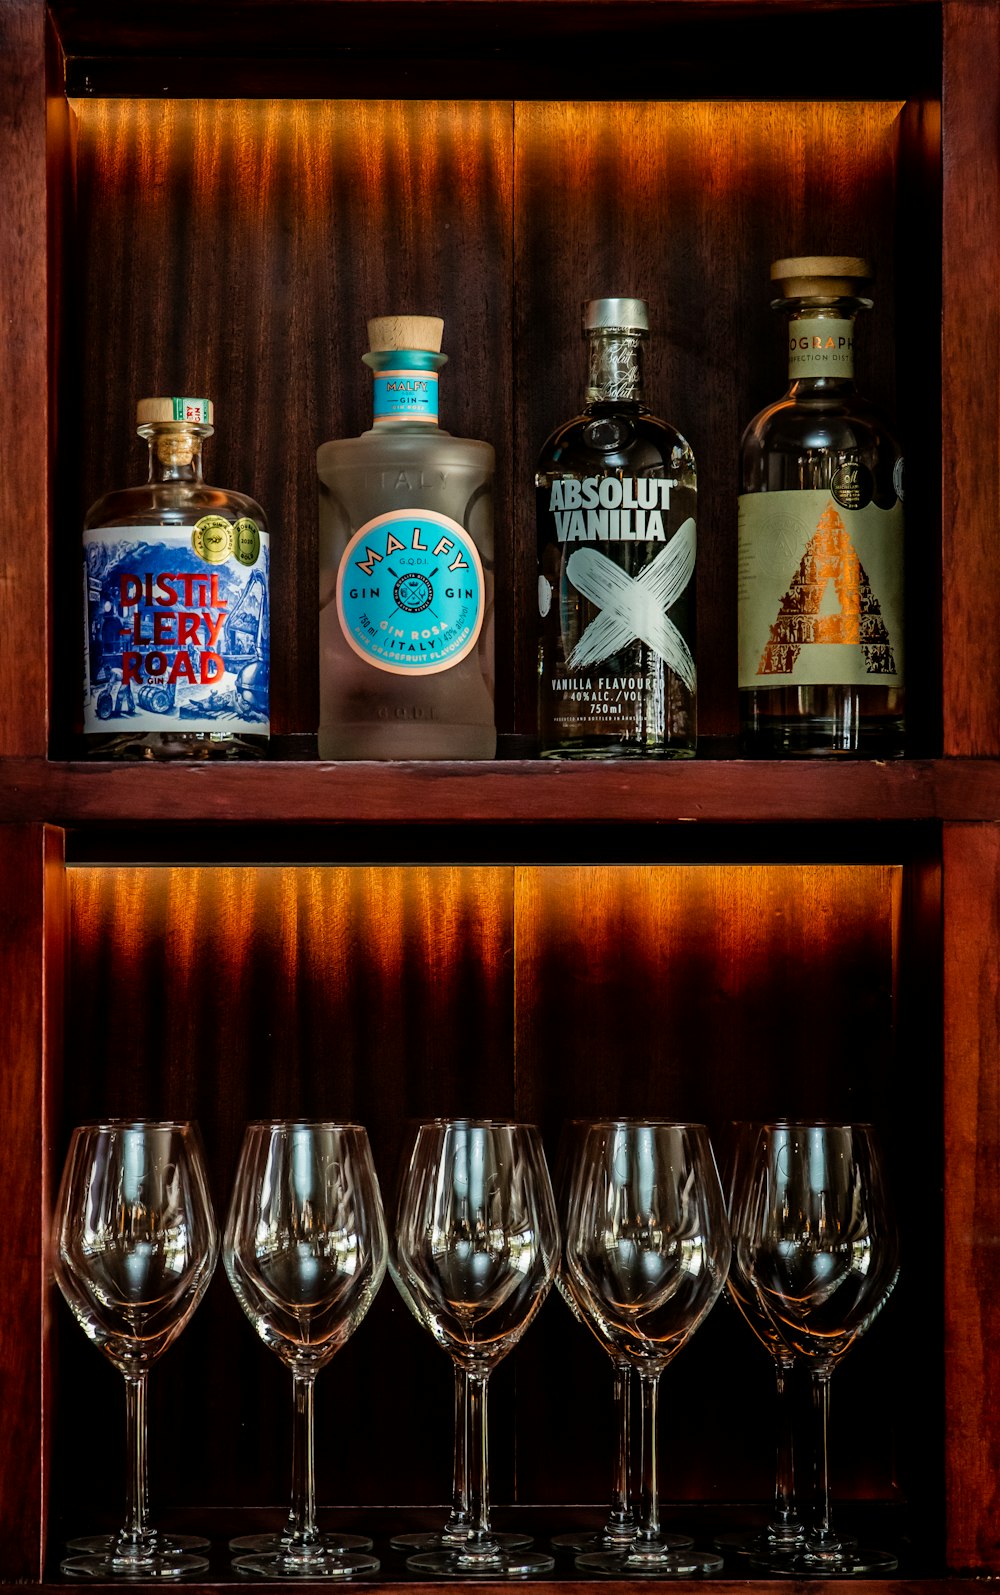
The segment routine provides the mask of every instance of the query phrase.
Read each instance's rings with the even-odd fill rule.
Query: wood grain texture
[[[884,410],[893,411],[894,207],[899,106],[895,103],[541,103],[516,106],[516,245],[518,368],[528,374],[519,405],[517,478],[530,483],[538,451],[549,432],[582,408],[585,352],[580,331],[580,301],[605,295],[630,295],[648,300],[650,317],[647,402],[691,441],[699,470],[698,605],[699,735],[724,735],[736,732],[736,505],[740,435],[754,414],[788,386],[782,323],[770,310],[769,262],[783,255],[852,251],[873,259],[877,281],[877,310],[860,334],[859,385]],[[534,558],[533,503],[528,495],[518,499],[519,588],[527,597],[514,649],[524,666],[519,678],[522,730],[533,724]]]
[[[509,636],[510,561],[509,504],[510,107],[469,101],[281,102],[209,100],[77,102],[75,247],[79,289],[67,315],[66,433],[79,435],[79,451],[62,477],[61,520],[70,528],[108,488],[146,479],[146,448],[134,437],[135,402],[141,396],[176,392],[208,394],[216,403],[216,434],[206,447],[205,479],[252,494],[263,505],[272,525],[272,719],[276,732],[314,731],[317,723],[317,496],[314,449],[327,438],[358,434],[371,426],[371,380],[360,358],[367,348],[366,318],[397,311],[442,314],[449,365],[442,379],[441,420],[450,432],[494,441],[501,466],[496,502],[498,631]],[[63,623],[72,636],[79,602],[70,559],[61,593]],[[509,703],[509,654],[502,650],[499,696]],[[61,725],[72,725],[73,704],[62,701]]]
[[[945,1072],[944,1076],[945,1222],[944,1294],[946,1391],[945,1424],[949,1566],[987,1572],[1000,1570],[1000,1183],[1000,1076],[996,1065],[1000,1049],[1000,995],[996,951],[1000,927],[1000,830],[995,826],[945,827],[943,852]]]
[[[1000,120],[1000,10],[990,3],[951,3],[944,4],[943,277],[942,369],[943,493],[943,590],[942,594],[944,753],[995,757],[1000,750],[1000,653],[996,646],[1000,617],[996,583],[984,577],[994,559],[1000,512],[1000,316],[994,284],[1000,221],[1000,153],[995,132]]]
[[[1000,813],[1000,765],[980,760],[825,763],[821,762],[699,760],[674,762],[630,761],[605,765],[532,760],[491,763],[376,764],[266,763],[239,766],[77,765],[28,760],[6,760],[0,782],[0,821],[12,823],[38,818],[62,824],[110,829],[134,840],[142,826],[150,862],[160,857],[160,845],[177,841],[163,827],[297,826],[349,826],[367,823],[386,827],[385,844],[376,844],[377,857],[396,857],[409,846],[421,854],[425,844],[441,854],[450,845],[434,827],[459,821],[467,828],[453,836],[454,849],[467,852],[470,830],[497,824],[605,825],[610,851],[630,844],[630,827],[641,824],[690,828],[687,844],[665,832],[655,851],[687,847],[694,856],[705,844],[695,834],[696,824],[802,826],[820,822],[878,827],[898,822],[990,819]],[[748,832],[745,849],[752,855],[756,845]],[[567,833],[556,849],[574,846]],[[524,850],[535,846],[526,830]]]
[[[61,837],[38,826],[0,828],[0,875],[4,882],[4,910],[0,920],[0,1009],[5,1019],[0,1050],[0,1116],[4,1125],[0,1162],[8,1229],[4,1255],[4,1288],[0,1296],[0,1395],[8,1441],[0,1449],[0,1540],[4,1575],[31,1580],[41,1576],[47,1505],[49,1382],[47,1243],[50,1200],[49,1155],[45,1106],[52,1087],[50,1071],[58,1059],[62,996],[59,978],[65,931],[61,912],[62,884]]]
[[[49,544],[47,230],[44,197],[46,177],[46,57],[44,8],[33,0],[3,0],[0,9],[0,251],[3,261],[3,334],[0,338],[0,389],[7,397],[8,415],[0,431],[0,545],[0,747],[9,754],[44,754],[47,744],[49,653],[48,561],[45,554]]]

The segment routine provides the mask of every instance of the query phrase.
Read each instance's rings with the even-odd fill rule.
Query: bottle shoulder
[[[85,531],[108,526],[184,526],[210,514],[216,514],[232,522],[245,518],[253,519],[262,530],[267,530],[267,518],[261,506],[247,495],[201,483],[144,483],[137,486],[114,490],[104,495],[89,508],[84,521]]]
[[[537,473],[539,479],[561,474],[572,475],[668,472],[691,477],[695,471],[694,453],[687,439],[672,425],[644,409],[631,410],[611,405],[593,406],[559,426],[547,439],[538,456]]]
[[[411,466],[452,462],[466,466],[473,464],[492,471],[495,461],[494,445],[482,440],[457,436],[437,427],[404,424],[390,430],[374,428],[354,437],[329,440],[317,448],[317,468],[321,474],[359,467],[368,469],[395,465],[402,469]]]
[[[820,388],[810,392],[790,392],[765,407],[749,422],[743,433],[742,446],[744,451],[764,448],[790,451],[858,447],[886,447],[899,452],[899,445],[884,419],[870,402],[854,391],[840,385],[834,388]]]

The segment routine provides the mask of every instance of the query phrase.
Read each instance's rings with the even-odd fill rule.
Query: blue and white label
[[[269,727],[269,541],[267,532],[247,518],[232,525],[219,516],[207,516],[191,527],[117,526],[84,532],[84,602],[85,648],[84,728],[86,732],[199,732],[268,734]]]
[[[401,369],[375,372],[373,386],[373,418],[376,423],[397,420],[415,420],[436,425],[438,420],[438,377],[436,371]]]
[[[485,587],[480,553],[464,528],[448,516],[427,510],[391,511],[368,521],[349,541],[337,575],[337,608],[343,635],[354,653],[376,668],[394,673],[430,675],[454,667],[476,647],[482,625],[485,605]]]

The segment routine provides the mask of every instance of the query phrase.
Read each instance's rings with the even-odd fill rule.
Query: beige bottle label
[[[853,350],[854,328],[853,321],[822,317],[793,319],[789,325],[789,378],[794,380],[805,377],[831,377],[852,378],[854,370]]]
[[[743,689],[778,686],[875,684],[893,688],[903,685],[903,510],[898,499],[890,511],[869,503],[858,509],[848,508],[829,490],[772,492],[742,495],[739,500],[739,686]]]

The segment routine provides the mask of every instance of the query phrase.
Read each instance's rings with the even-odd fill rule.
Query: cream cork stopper
[[[860,288],[870,283],[873,275],[870,263],[862,257],[830,256],[784,258],[774,261],[770,269],[771,281],[778,284],[784,297],[788,298],[830,295],[840,297],[855,296]]]
[[[392,350],[420,350],[435,353],[440,353],[444,322],[442,318],[427,316],[389,316],[367,320],[370,353]]]
[[[173,398],[142,398],[137,404],[136,420],[138,425],[187,422],[212,426],[214,422],[214,406],[211,400],[186,397]]]

